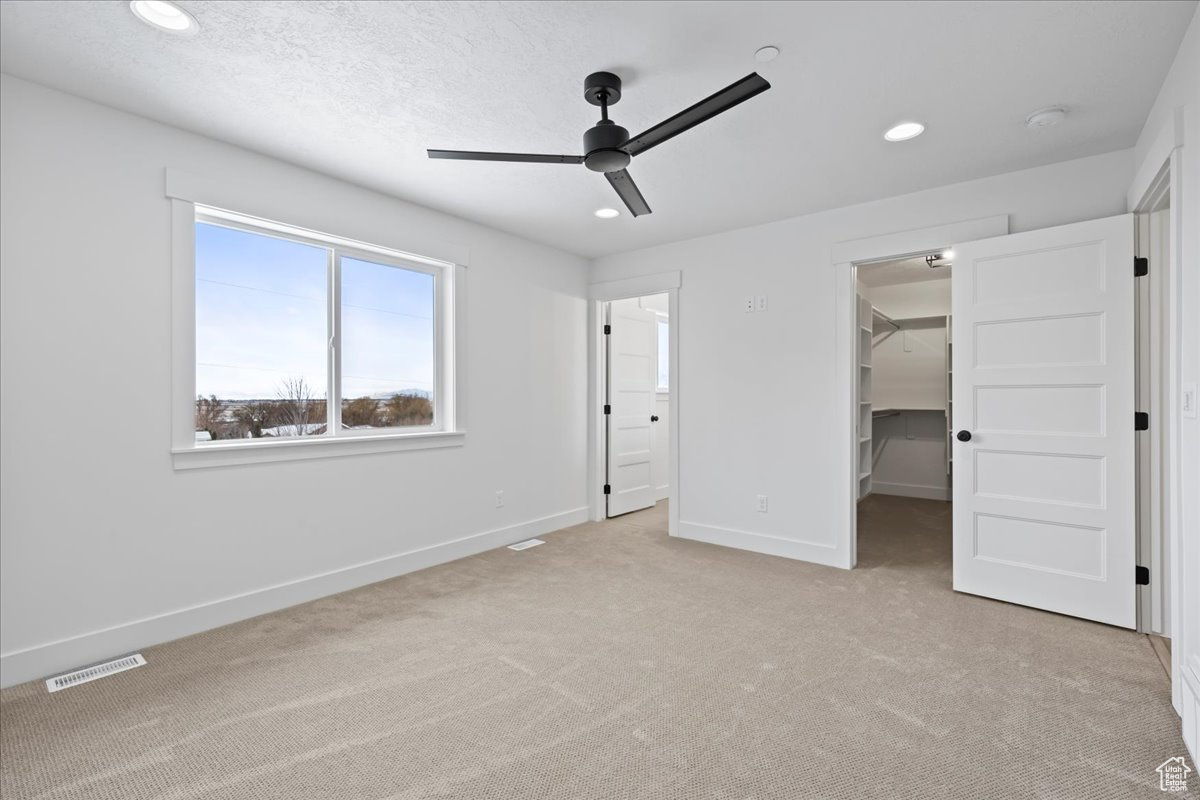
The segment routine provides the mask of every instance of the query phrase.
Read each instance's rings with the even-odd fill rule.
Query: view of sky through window
[[[200,222],[196,226],[196,394],[226,400],[275,399],[286,380],[303,379],[316,399],[326,397],[328,251],[320,247]]]
[[[327,432],[330,248],[204,222],[196,222],[196,346],[197,440],[319,435]],[[341,364],[342,428],[355,430],[433,425],[436,283],[431,273],[341,255],[339,261],[341,276]]]

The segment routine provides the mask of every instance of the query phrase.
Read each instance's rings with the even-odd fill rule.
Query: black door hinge
[[[611,405],[607,404],[606,403],[603,407],[603,412],[606,416],[607,415],[611,414]]]
[[[611,324],[605,324],[603,328],[603,332],[606,336],[611,334]]]
[[[1134,257],[1134,277],[1142,277],[1148,275],[1149,269],[1149,261],[1147,257]]]
[[[1135,431],[1144,431],[1148,430],[1150,425],[1149,414],[1146,412],[1135,412]]]
[[[1150,581],[1150,575],[1149,568],[1144,566],[1135,566],[1135,581],[1136,585],[1149,585]]]
[[[603,492],[606,496],[611,494],[611,487],[609,484],[605,484],[603,488]]]

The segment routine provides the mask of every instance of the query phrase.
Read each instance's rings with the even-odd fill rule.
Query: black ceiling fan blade
[[[771,88],[770,84],[755,72],[640,134],[631,138],[621,148],[631,156],[635,156]]]
[[[583,164],[584,156],[485,152],[429,149],[427,153],[430,158],[439,159],[516,162],[529,163],[550,163]]]
[[[652,213],[643,196],[626,169],[622,169],[618,171],[604,173],[608,180],[634,217]]]

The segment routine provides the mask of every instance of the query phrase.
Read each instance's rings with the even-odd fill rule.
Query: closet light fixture
[[[954,251],[949,249],[940,253],[930,254],[925,257],[925,262],[929,268],[936,268],[952,266],[951,261],[954,256]]]
[[[1028,115],[1025,121],[1026,126],[1031,129],[1035,129],[1047,127],[1057,124],[1063,120],[1067,114],[1066,108],[1059,106],[1055,106],[1038,110]]]
[[[762,63],[766,63],[772,61],[778,57],[780,51],[778,47],[768,45],[760,48],[755,53],[755,61]]]
[[[609,208],[601,208],[594,211],[594,216],[603,219],[611,219],[619,216],[619,212],[617,209]]]
[[[130,5],[130,11],[141,21],[160,30],[177,34],[192,35],[198,31],[199,25],[195,18],[189,13],[175,4],[164,0],[131,0]]]
[[[887,130],[884,135],[885,140],[892,142],[898,142],[908,140],[919,136],[925,129],[924,125],[918,122],[909,121],[899,123]]]

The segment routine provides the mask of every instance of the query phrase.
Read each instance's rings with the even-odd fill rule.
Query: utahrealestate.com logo
[[[1156,768],[1160,778],[1160,789],[1165,792],[1187,791],[1187,775],[1193,771],[1187,764],[1183,756],[1178,756],[1169,759]]]

